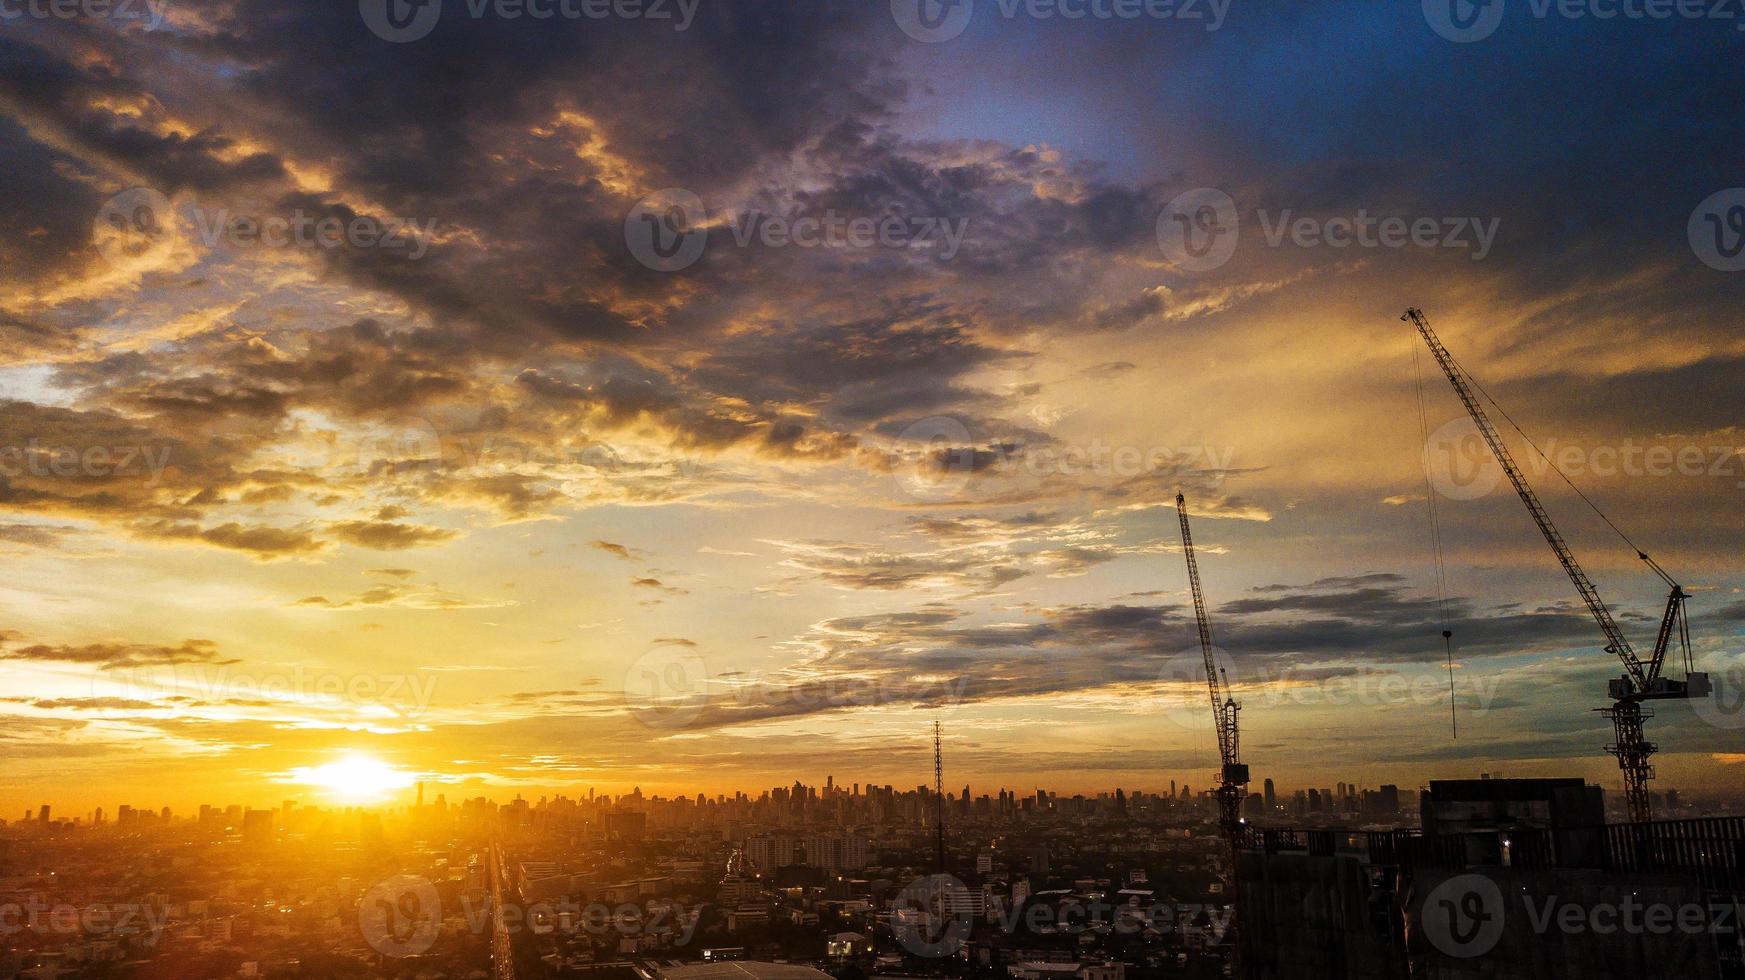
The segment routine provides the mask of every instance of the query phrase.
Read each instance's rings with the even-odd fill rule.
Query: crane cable
[[[1600,519],[1617,534],[1620,539],[1668,585],[1677,588],[1678,584],[1606,514],[1573,481],[1524,431],[1507,412],[1470,373],[1450,353],[1449,358],[1463,377],[1514,430],[1525,444],[1529,446]]]
[[[1429,435],[1424,385],[1417,345],[1412,345],[1414,373],[1423,443],[1423,471],[1435,565],[1439,616],[1445,647],[1446,663],[1449,681],[1451,726],[1452,738],[1458,740],[1457,700],[1452,660],[1452,631],[1448,628],[1447,605],[1447,579],[1443,544],[1441,536],[1435,489],[1430,476]]]

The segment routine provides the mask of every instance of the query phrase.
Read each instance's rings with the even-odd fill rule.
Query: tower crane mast
[[[1687,621],[1684,614],[1685,591],[1643,551],[1636,553],[1671,589],[1653,650],[1646,661],[1636,653],[1529,483],[1476,396],[1471,383],[1418,308],[1410,308],[1401,318],[1417,329],[1509,481],[1580,596],[1605,639],[1606,648],[1622,662],[1625,674],[1609,682],[1608,691],[1614,705],[1601,711],[1613,722],[1616,741],[1605,750],[1618,759],[1625,785],[1627,803],[1632,821],[1646,822],[1651,816],[1647,784],[1655,775],[1650,759],[1658,747],[1644,735],[1643,720],[1653,715],[1643,701],[1709,696],[1708,675],[1691,671]],[[1683,682],[1661,677],[1669,644],[1675,635],[1680,639],[1687,677]]]
[[[1220,755],[1220,780],[1216,792],[1220,815],[1220,829],[1230,847],[1232,895],[1239,910],[1236,866],[1243,832],[1241,808],[1247,797],[1247,785],[1250,780],[1249,767],[1240,762],[1239,704],[1228,689],[1228,679],[1215,662],[1215,647],[1205,604],[1184,495],[1178,492],[1176,503],[1196,620]],[[1236,917],[1231,920],[1231,941],[1240,951]]]

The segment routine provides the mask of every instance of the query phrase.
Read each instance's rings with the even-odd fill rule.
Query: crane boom
[[[1177,507],[1200,643],[1203,656],[1211,707],[1213,712],[1221,762],[1227,764],[1235,762],[1239,754],[1239,736],[1236,724],[1236,711],[1240,709],[1223,691],[1214,655],[1215,647],[1205,606],[1197,561],[1194,551],[1184,495],[1177,493]]]
[[[1452,356],[1433,331],[1420,310],[1408,309],[1406,317],[1418,330],[1510,482],[1583,600],[1607,641],[1607,649],[1617,655],[1632,678],[1641,687],[1649,686],[1650,677],[1599,595],[1598,590],[1583,569],[1521,471]]]

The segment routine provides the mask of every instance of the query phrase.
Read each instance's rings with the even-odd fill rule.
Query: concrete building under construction
[[[1745,816],[1606,825],[1601,790],[1576,778],[1433,781],[1421,798],[1421,826],[1407,831],[1250,830],[1237,855],[1244,973],[1258,980],[1443,980],[1583,977],[1595,980],[1734,980],[1745,977],[1740,915],[1745,896]]]

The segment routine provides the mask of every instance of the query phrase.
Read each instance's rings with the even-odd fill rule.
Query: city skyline
[[[17,824],[39,820],[45,806],[53,819],[91,824],[92,813],[101,811],[112,824],[122,809],[156,815],[167,809],[176,820],[190,819],[201,811],[306,809],[314,810],[407,812],[445,800],[450,807],[481,800],[500,806],[520,800],[529,804],[563,800],[613,806],[647,803],[675,804],[770,803],[774,796],[801,786],[816,793],[867,799],[887,791],[900,796],[932,797],[931,785],[852,780],[830,787],[827,782],[807,783],[802,779],[789,783],[737,790],[645,791],[640,785],[618,792],[592,786],[562,787],[539,794],[474,792],[459,784],[423,781],[390,792],[356,796],[316,792],[247,800],[199,798],[190,803],[108,797],[106,802],[70,805],[61,799],[39,799],[36,804],[12,807],[17,819],[0,809],[0,821]],[[1053,799],[1111,802],[1121,793],[1129,799],[1163,799],[1208,806],[1216,792],[1216,772],[1207,772],[1195,780],[1168,779],[1154,786],[1150,782],[1077,789],[1036,786],[1024,788],[975,782],[947,783],[946,798],[958,806],[967,792],[972,803],[1001,801],[1009,793],[1015,800],[1035,802],[1039,793]],[[1260,774],[1254,783],[1269,783],[1281,805],[1314,793],[1327,801],[1362,800],[1364,795],[1390,788],[1403,794],[1426,790],[1432,779],[1423,777],[1414,784],[1344,780],[1294,785]],[[1715,792],[1693,791],[1664,783],[1654,788],[1655,795],[1726,807],[1745,801],[1745,789],[1726,786]],[[1485,773],[1469,778],[1502,779],[1536,778],[1530,773]],[[1265,800],[1267,792],[1256,787],[1248,795],[1248,800]],[[1607,802],[1621,803],[1621,794],[1606,793]],[[105,799],[100,791],[90,799]]]

